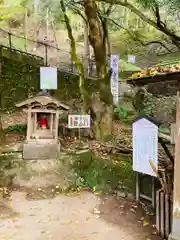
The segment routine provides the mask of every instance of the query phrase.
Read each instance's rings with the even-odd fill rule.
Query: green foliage
[[[158,131],[165,134],[170,134],[170,129],[166,127],[159,127]]]
[[[146,9],[149,9],[155,6],[158,1],[154,0],[137,0],[137,3],[139,3],[139,5]]]
[[[119,106],[114,110],[114,111],[117,115],[119,119],[127,119],[128,114],[128,110]]]
[[[62,11],[61,10],[60,5],[60,1],[56,0],[50,1],[52,0],[46,0],[44,1],[39,1],[37,11],[37,13],[36,17],[39,22],[43,24],[46,24],[47,16],[49,22],[55,22],[56,24],[61,22],[63,19]],[[47,9],[48,11],[48,17],[47,14]]]
[[[122,190],[126,189],[127,192],[132,191],[133,187],[133,182],[134,176],[132,168],[131,163],[126,160],[125,161],[120,159],[116,160],[111,159],[107,160],[100,159],[90,152],[86,152],[76,156],[76,160],[73,165],[73,168],[77,174],[77,178],[76,183],[77,187],[83,187],[97,190],[98,191],[111,191]]]
[[[8,0],[8,4],[4,1],[0,3],[0,20],[4,20],[9,18],[16,14],[17,13],[23,12],[23,9],[21,5],[22,0]]]
[[[1,159],[0,164],[0,187],[2,187],[11,186],[13,182],[13,180],[16,175],[16,171],[12,169],[17,169],[19,166],[19,162],[15,160],[13,160]]]
[[[128,62],[121,59],[119,61],[119,72],[137,72],[142,70],[141,68],[132,63],[128,63]]]
[[[24,132],[26,130],[27,126],[28,125],[19,124],[15,124],[17,125],[12,125],[8,126],[8,128],[4,130],[7,132]]]
[[[119,106],[117,106],[114,111],[115,114],[119,120],[127,120],[129,116],[130,117],[134,115],[134,112],[133,111],[123,107]]]

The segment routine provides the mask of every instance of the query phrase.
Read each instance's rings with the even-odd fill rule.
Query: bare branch
[[[147,16],[134,6],[126,0],[113,0],[113,4],[116,4],[129,9],[129,10],[135,14],[145,22],[149,24],[158,30],[162,32],[168,36],[176,42],[177,48],[178,46],[180,50],[180,36],[179,36],[176,34],[170,29],[161,21],[161,23],[159,26],[156,21],[153,20]],[[112,3],[112,0],[96,0],[106,3]],[[179,41],[179,45],[178,43]]]
[[[151,41],[147,43],[143,43],[141,40],[141,44],[144,46],[147,46],[153,44],[159,44],[160,45],[170,53],[172,52],[163,42],[156,40],[158,41]],[[140,40],[139,39],[139,41],[140,41]]]
[[[165,44],[160,41],[156,40],[157,41],[151,41],[147,43],[144,43],[140,38],[139,40],[136,36],[135,38],[134,32],[132,32],[128,29],[118,23],[112,19],[105,16],[101,16],[104,18],[105,18],[110,21],[117,26],[117,27],[122,29],[126,31],[133,40],[137,42],[137,41],[143,46],[147,46],[153,44],[158,44],[162,46],[164,48],[169,52],[172,52]]]
[[[69,3],[67,6],[69,6],[74,13],[82,17],[83,21],[87,24],[86,25],[88,24],[86,19],[81,10],[77,7],[76,6]]]

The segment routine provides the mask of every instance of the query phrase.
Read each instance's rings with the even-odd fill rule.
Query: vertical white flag
[[[119,56],[117,55],[112,54],[111,57],[110,65],[112,70],[111,81],[111,90],[113,97],[114,104],[116,105],[118,104],[118,100],[119,90],[118,92],[119,86],[118,78],[119,68]]]

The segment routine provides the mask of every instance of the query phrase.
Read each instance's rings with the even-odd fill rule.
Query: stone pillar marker
[[[180,240],[180,97],[179,94],[177,99],[176,114],[176,129],[177,135],[175,141],[175,152],[174,171],[174,180],[173,199],[173,211],[172,228],[172,232],[169,236],[169,240]]]

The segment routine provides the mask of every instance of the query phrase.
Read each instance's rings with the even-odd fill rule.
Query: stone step
[[[26,160],[40,160],[57,159],[59,155],[60,149],[60,144],[45,144],[47,143],[37,144],[36,142],[34,143],[25,143],[23,146],[23,158]]]

